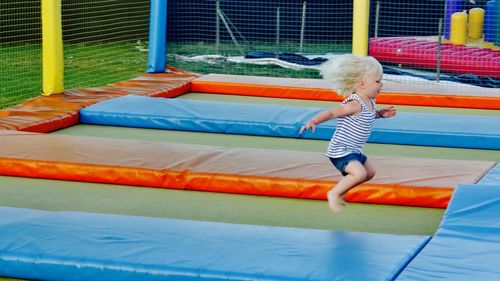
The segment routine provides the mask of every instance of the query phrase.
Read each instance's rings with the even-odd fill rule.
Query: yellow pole
[[[42,39],[43,61],[43,86],[42,95],[50,95],[64,92],[63,77],[64,68],[62,36],[61,5],[61,0],[41,0],[42,24]]]
[[[352,46],[352,54],[360,56],[364,56],[368,55],[368,38],[369,18],[370,0],[353,0],[353,23]]]

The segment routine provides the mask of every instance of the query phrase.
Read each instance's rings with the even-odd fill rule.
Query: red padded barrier
[[[438,43],[424,39],[409,37],[390,37],[388,38],[374,38],[370,39],[369,48],[370,55],[383,62],[388,62],[431,69],[437,69],[438,47]],[[461,74],[472,74],[496,78],[500,78],[500,50],[496,50],[472,46],[460,46],[446,43],[441,45],[441,70]]]

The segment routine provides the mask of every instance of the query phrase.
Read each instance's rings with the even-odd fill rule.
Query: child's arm
[[[349,102],[345,104],[325,111],[320,113],[310,120],[309,120],[307,124],[303,126],[300,131],[300,134],[309,129],[312,129],[313,134],[315,131],[316,125],[334,118],[350,115],[356,114],[361,112],[361,105],[357,102]]]
[[[376,111],[376,113],[375,117],[378,118],[389,118],[395,116],[397,112],[393,105],[388,107],[384,108]]]

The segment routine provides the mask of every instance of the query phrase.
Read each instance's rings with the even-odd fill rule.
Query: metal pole
[[[438,48],[437,55],[436,74],[436,81],[439,82],[440,82],[440,74],[441,62],[442,44],[443,26],[443,21],[442,17],[439,21],[438,32]]]
[[[276,30],[276,59],[278,59],[280,38],[280,8],[278,5],[277,9]]]
[[[300,43],[299,52],[302,53],[303,53],[304,34],[305,30],[305,25],[306,11],[307,1],[305,0],[303,0],[301,24],[300,39]]]
[[[215,45],[216,54],[220,54],[220,17],[219,13],[220,9],[220,0],[216,0],[216,47]]]
[[[374,38],[378,38],[379,19],[380,11],[380,1],[377,1],[376,4],[376,8],[375,21],[375,25]]]
[[[221,10],[219,10],[219,15],[229,34],[233,42],[239,51],[241,55],[245,55],[244,51],[241,47],[233,33],[231,28],[226,18]]]

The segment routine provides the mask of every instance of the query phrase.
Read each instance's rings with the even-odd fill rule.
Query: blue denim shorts
[[[348,174],[344,171],[348,163],[352,161],[358,161],[362,164],[364,165],[367,159],[367,158],[364,154],[360,153],[352,153],[345,156],[338,158],[329,158],[333,165],[341,172],[344,177]]]

